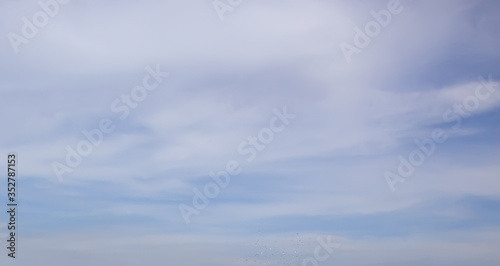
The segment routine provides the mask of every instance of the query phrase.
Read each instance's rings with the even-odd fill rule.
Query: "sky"
[[[114,1],[41,0],[0,2],[0,93],[0,168],[6,178],[8,154],[17,153],[16,259],[8,256],[9,213],[0,214],[1,265],[207,265],[388,265],[500,265],[500,234],[500,137],[500,2],[492,0],[469,0],[413,1],[409,0],[281,1],[276,0]],[[2,177],[0,201],[8,211],[7,180]]]

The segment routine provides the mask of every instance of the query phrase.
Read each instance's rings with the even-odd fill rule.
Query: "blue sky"
[[[0,149],[3,156],[14,150],[19,155],[19,253],[15,261],[1,253],[0,265],[278,265],[288,263],[300,266],[305,258],[313,256],[318,238],[331,237],[340,245],[321,265],[499,265],[500,209],[500,141],[500,37],[498,1],[400,1],[401,13],[391,15],[391,22],[348,62],[339,45],[355,43],[355,30],[374,20],[371,11],[387,10],[389,1],[243,1],[220,17],[211,1],[149,1],[93,2],[74,0],[62,5],[38,33],[16,49],[9,39],[9,32],[22,35],[23,17],[30,19],[43,8],[35,1],[0,2],[0,29],[5,37],[0,44]],[[75,148],[85,137],[82,132],[98,128],[102,119],[110,119],[115,127],[73,170],[59,180],[53,169],[53,162],[65,163],[67,146]],[[238,161],[241,171],[186,224],[178,204],[192,205],[195,188],[200,190],[213,181],[208,173],[222,171],[230,160]],[[438,128],[448,137],[406,178],[391,191],[384,173],[398,173],[399,157],[408,160],[411,153],[419,150],[414,140],[430,139]],[[149,74],[147,67],[169,73],[124,119],[110,107],[125,94],[130,94]],[[294,116],[251,161],[237,147],[269,126],[277,111],[285,109]],[[454,106],[473,99],[479,104],[457,123]],[[7,239],[7,213],[0,215],[0,239]],[[477,87],[488,96],[478,100]],[[0,191],[6,191],[6,182],[1,182]]]

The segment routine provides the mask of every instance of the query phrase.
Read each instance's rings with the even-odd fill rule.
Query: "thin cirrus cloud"
[[[1,116],[0,151],[19,153],[23,204],[21,220],[23,251],[18,265],[32,265],[38,261],[59,265],[76,260],[76,265],[133,265],[173,263],[180,265],[245,265],[245,258],[255,258],[255,263],[279,263],[285,259],[276,255],[257,256],[255,241],[267,239],[275,249],[284,248],[297,233],[306,242],[320,235],[335,235],[342,246],[326,263],[370,265],[497,265],[500,258],[490,247],[497,246],[499,218],[491,213],[498,208],[498,145],[500,94],[493,93],[455,130],[442,114],[474,93],[479,76],[492,78],[488,85],[498,86],[498,4],[494,1],[401,1],[404,10],[359,54],[354,54],[348,64],[338,45],[342,42],[353,43],[354,27],[362,27],[372,19],[369,11],[385,9],[388,1],[245,1],[220,21],[210,1],[183,2],[167,1],[122,1],[119,5],[73,1],[64,6],[45,28],[15,55],[7,38],[0,45],[0,102]],[[242,174],[232,178],[230,185],[186,226],[178,209],[178,203],[191,203],[193,186],[200,189],[211,180],[207,173],[222,170],[230,159],[242,162]],[[59,184],[50,163],[65,160],[65,145],[75,146],[83,137],[81,130],[96,128],[103,117],[113,120],[117,128]],[[407,157],[415,147],[414,139],[429,138],[434,128],[445,128],[449,138],[392,194],[384,178],[384,171],[397,171],[399,156]],[[146,66],[158,64],[171,75],[122,121],[110,108],[110,104],[142,81]],[[237,152],[238,144],[268,125],[274,109],[285,107],[297,117],[251,162]],[[21,16],[30,16],[39,9],[35,2],[1,3],[1,32],[21,32]],[[314,240],[294,247],[298,260],[314,253]],[[6,236],[4,224],[0,234]]]

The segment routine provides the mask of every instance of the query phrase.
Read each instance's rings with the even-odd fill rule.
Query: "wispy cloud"
[[[385,182],[384,171],[398,168],[398,155],[408,156],[415,148],[414,139],[428,138],[435,128],[451,129],[457,121],[443,119],[443,114],[475,93],[481,75],[491,87],[500,85],[498,6],[496,1],[451,1],[429,2],[400,0],[403,10],[348,64],[338,44],[353,40],[355,29],[374,19],[370,12],[386,9],[389,1],[293,1],[244,1],[221,22],[212,1],[183,2],[179,1],[122,1],[119,7],[110,3],[70,2],[26,45],[15,54],[6,34],[21,30],[24,16],[30,17],[41,8],[36,1],[0,2],[0,29],[5,38],[0,44],[0,124],[0,151],[19,153],[21,214],[20,265],[48,264],[67,265],[69,261],[82,265],[161,265],[166,261],[178,265],[239,265],[255,254],[255,238],[272,239],[276,247],[284,246],[296,232],[313,241],[295,249],[304,258],[312,255],[317,236],[336,236],[342,245],[324,264],[395,265],[497,265],[500,260],[492,248],[499,245],[496,236],[500,222],[492,212],[497,208],[500,192],[498,184],[500,89],[493,92],[454,130],[446,130],[448,138],[393,194]],[[251,164],[243,162],[244,171],[187,226],[178,211],[178,204],[192,200],[192,188],[202,187],[211,180],[209,172],[224,169],[228,161],[240,157],[238,144],[268,125],[274,108],[284,106],[297,115],[290,126],[263,149]],[[103,117],[114,117],[109,104],[144,80],[144,66],[160,64],[170,75],[152,95],[131,111],[126,120],[116,120],[116,129],[60,184],[50,164],[66,157],[66,145],[75,147],[82,138],[82,130],[95,128]],[[0,223],[0,235],[6,235],[6,227]],[[279,262],[281,258],[269,256],[269,261]],[[0,255],[2,265],[7,258]]]

